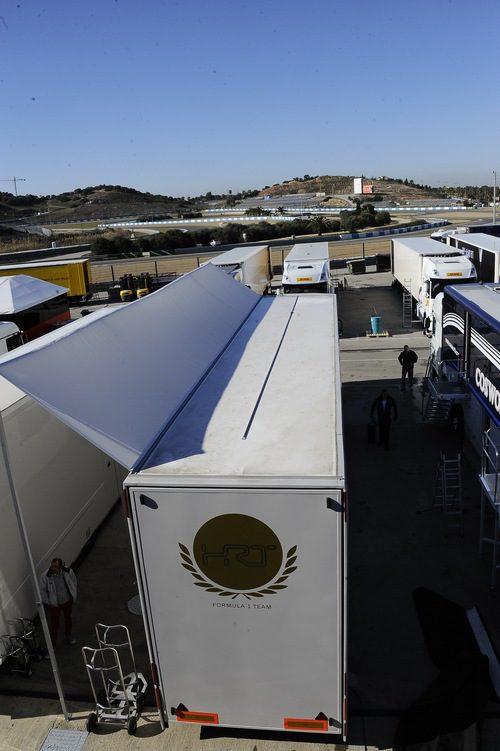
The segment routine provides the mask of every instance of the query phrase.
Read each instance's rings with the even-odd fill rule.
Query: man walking
[[[404,345],[403,349],[399,355],[398,360],[402,367],[401,382],[401,391],[405,391],[405,385],[406,377],[407,375],[410,388],[413,386],[413,373],[414,365],[418,360],[418,356],[413,350],[409,349],[408,345]]]
[[[397,407],[395,400],[389,395],[386,389],[382,389],[381,393],[374,401],[371,407],[370,416],[372,419],[376,411],[376,417],[378,429],[379,444],[384,445],[385,449],[389,450],[389,442],[391,422],[393,416],[395,421],[398,417]]]
[[[54,648],[56,645],[61,613],[64,619],[66,640],[68,644],[73,645],[77,643],[72,634],[72,607],[77,595],[77,584],[76,577],[71,568],[64,567],[61,558],[54,558],[47,572],[43,573],[41,577],[40,586],[42,601],[47,608],[50,635]]]

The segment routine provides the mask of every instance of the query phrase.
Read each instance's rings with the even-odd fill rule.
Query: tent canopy
[[[31,396],[60,419],[128,469],[132,469],[156,439],[242,324],[260,298],[253,292],[211,264],[207,264],[152,294],[119,308],[102,309],[19,348],[0,358],[0,374]]]
[[[20,275],[0,277],[0,315],[14,314],[30,308],[69,292],[67,288],[26,275],[20,273]]]

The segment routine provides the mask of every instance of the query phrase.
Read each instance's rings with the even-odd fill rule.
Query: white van
[[[282,284],[284,293],[305,291],[306,290],[318,292],[330,292],[331,288],[328,243],[323,241],[318,243],[303,243],[294,245],[284,261]]]

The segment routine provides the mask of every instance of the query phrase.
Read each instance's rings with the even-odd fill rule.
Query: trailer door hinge
[[[140,504],[149,508],[156,510],[158,509],[158,503],[154,500],[143,494],[141,494],[140,497]]]
[[[327,499],[327,507],[329,510],[333,510],[338,512],[342,512],[343,511],[343,507],[341,503],[337,500],[329,497]]]

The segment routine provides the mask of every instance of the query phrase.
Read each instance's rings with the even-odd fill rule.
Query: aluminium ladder
[[[404,280],[403,289],[403,328],[411,328],[413,319],[413,299],[410,291],[411,287],[411,280]]]
[[[463,505],[462,488],[461,453],[451,457],[446,455],[445,451],[441,451],[439,462],[435,478],[432,509],[441,510],[444,515],[445,525],[447,531],[452,528],[458,529],[461,535],[463,535]]]

